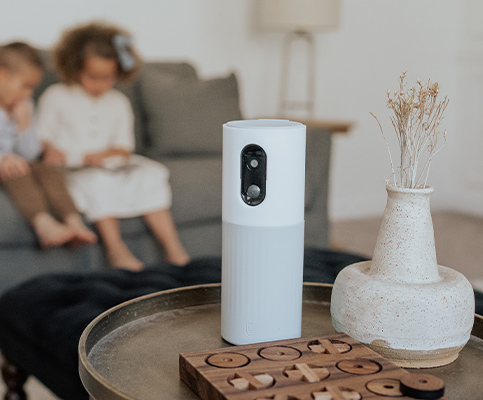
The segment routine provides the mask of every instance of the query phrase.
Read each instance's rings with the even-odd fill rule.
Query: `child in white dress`
[[[176,265],[185,265],[190,259],[180,241],[169,210],[171,203],[171,193],[168,180],[170,172],[161,164],[132,153],[134,149],[133,114],[129,100],[120,92],[113,87],[117,81],[128,81],[134,77],[140,65],[140,60],[131,46],[129,36],[119,28],[104,24],[92,23],[65,32],[54,52],[55,65],[63,82],[49,87],[39,101],[38,132],[45,145],[44,163],[66,166],[66,177],[68,186],[79,210],[85,213],[88,219],[95,222],[99,234],[106,248],[108,262],[114,267],[136,270],[144,268],[142,262],[133,255],[122,240],[118,218],[142,216],[158,241],[164,246],[167,260]]]

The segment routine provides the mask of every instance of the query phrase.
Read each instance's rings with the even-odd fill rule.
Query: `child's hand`
[[[55,165],[65,165],[66,161],[66,157],[65,153],[58,149],[50,145],[48,145],[44,144],[43,158],[42,159],[46,164]]]
[[[14,106],[10,113],[11,118],[14,120],[17,126],[18,133],[22,133],[28,129],[32,123],[33,117],[33,105],[32,101],[28,100],[23,100]]]
[[[30,171],[30,167],[27,161],[19,156],[12,154],[7,154],[2,157],[0,164],[0,176],[2,180],[11,179],[21,177],[27,175]]]
[[[87,166],[98,167],[102,167],[103,165],[104,160],[106,156],[105,152],[102,152],[98,153],[94,153],[86,154],[83,160],[83,165]]]

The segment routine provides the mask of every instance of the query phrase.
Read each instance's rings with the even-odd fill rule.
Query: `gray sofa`
[[[182,241],[192,258],[221,255],[221,171],[222,123],[242,118],[239,106],[239,93],[235,75],[206,80],[200,79],[192,65],[185,63],[166,63],[146,62],[136,82],[118,87],[131,99],[136,119],[136,152],[160,161],[170,169],[173,194],[172,213]],[[64,247],[41,251],[30,228],[21,218],[4,191],[0,189],[0,294],[7,288],[31,277],[50,272],[93,270],[107,267],[101,245],[86,246],[74,250]],[[328,241],[327,195],[330,147],[331,141],[329,131],[317,129],[308,131],[307,140],[306,185],[306,245],[321,248],[327,247]],[[121,220],[122,233],[133,253],[148,265],[161,264],[162,250],[155,242],[140,218]],[[48,69],[34,96],[36,100],[43,90],[57,80],[52,70]]]

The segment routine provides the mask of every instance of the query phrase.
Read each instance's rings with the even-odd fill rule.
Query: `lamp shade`
[[[339,18],[339,0],[257,0],[259,8],[259,22],[261,27],[269,30],[290,31],[311,31],[335,29],[337,27]]]

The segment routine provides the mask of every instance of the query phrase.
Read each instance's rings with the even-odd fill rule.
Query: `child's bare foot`
[[[75,237],[75,232],[69,227],[53,218],[50,214],[42,212],[36,215],[32,221],[32,225],[39,241],[41,248],[45,249],[57,246],[59,246],[71,241]]]
[[[85,244],[93,244],[97,242],[97,235],[84,224],[80,215],[75,213],[72,213],[67,216],[64,221],[67,226],[71,228],[74,232],[75,236],[71,242],[71,245],[75,246],[79,246]]]
[[[187,265],[191,260],[190,256],[189,255],[185,250],[183,247],[182,247],[175,249],[171,249],[170,251],[166,251],[166,260],[170,263],[176,266],[182,267]]]
[[[170,213],[168,209],[163,209],[146,214],[144,217],[147,224],[159,242],[164,248],[166,261],[176,266],[184,266],[190,262],[190,256],[183,247],[178,236],[178,234]]]
[[[108,250],[107,257],[109,263],[111,267],[116,268],[125,269],[133,271],[140,271],[144,269],[144,264],[132,254],[125,244],[123,244]]]

